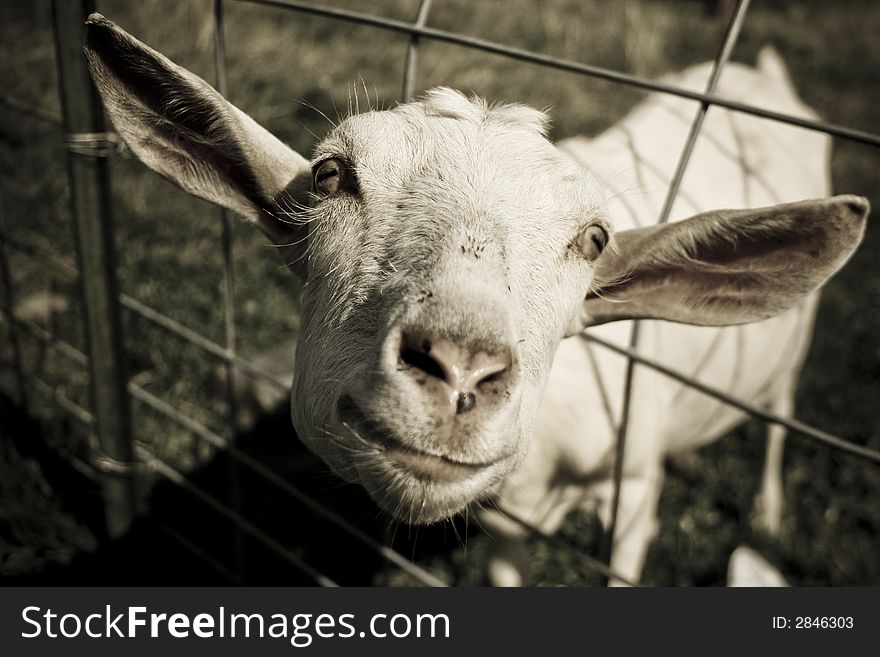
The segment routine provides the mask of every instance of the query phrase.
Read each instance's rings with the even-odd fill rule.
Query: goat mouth
[[[338,405],[338,416],[341,422],[358,441],[367,445],[383,454],[387,463],[392,469],[409,475],[426,482],[452,484],[466,481],[503,461],[504,457],[488,462],[467,462],[454,459],[444,455],[424,451],[404,444],[398,440],[386,429],[376,422],[367,417],[350,396],[344,394]]]

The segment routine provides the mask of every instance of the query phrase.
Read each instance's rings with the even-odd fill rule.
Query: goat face
[[[605,246],[609,233],[600,198],[587,174],[545,140],[543,114],[521,106],[488,107],[448,89],[431,91],[423,101],[346,118],[317,148],[313,161],[313,192],[308,206],[293,219],[308,224],[305,271],[307,276],[293,390],[293,420],[300,436],[343,477],[361,483],[384,508],[413,523],[431,521],[450,515],[484,493],[511,470],[524,453],[544,381],[558,343],[580,307],[592,276],[592,261]]]

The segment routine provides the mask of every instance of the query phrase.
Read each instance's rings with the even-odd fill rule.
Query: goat
[[[288,148],[201,80],[95,13],[88,20],[86,55],[109,117],[130,148],[147,165],[185,190],[237,212],[264,230],[293,272],[306,280],[292,386],[292,421],[300,438],[342,478],[361,484],[384,510],[411,523],[432,523],[494,498],[544,531],[554,532],[568,512],[595,499],[602,521],[608,524],[616,431],[620,420],[626,359],[576,338],[585,328],[616,344],[627,345],[636,319],[646,320],[639,348],[651,358],[783,415],[790,415],[796,375],[808,347],[818,288],[846,262],[862,239],[869,209],[866,199],[854,196],[829,197],[828,137],[712,108],[668,224],[650,225],[660,212],[657,195],[623,196],[615,188],[664,187],[688,127],[686,101],[652,95],[616,126],[595,139],[573,138],[554,145],[546,137],[546,115],[514,103],[494,106],[441,87],[415,102],[347,117],[319,143],[310,161]],[[744,419],[742,414],[644,368],[635,369],[617,532],[610,566],[623,577],[637,580],[652,533],[665,454],[712,441]],[[813,116],[798,98],[778,55],[767,49],[756,68],[730,64],[718,92],[734,100],[755,93],[776,111]],[[494,510],[481,512],[497,541],[487,569],[494,584],[523,583],[521,529]],[[772,427],[762,499],[765,523],[777,527],[781,510],[779,474],[783,431]],[[691,89],[707,79],[708,65],[688,69],[671,80]]]

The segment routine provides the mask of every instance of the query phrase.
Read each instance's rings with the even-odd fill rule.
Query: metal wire
[[[26,116],[32,119],[60,127],[62,123],[61,117],[53,113],[17,100],[17,99],[5,96],[0,96],[0,105],[21,115]]]
[[[228,210],[221,208],[219,212],[222,224],[221,244],[222,248],[224,334],[226,352],[234,358],[236,350],[237,336],[234,302],[235,298],[235,280],[234,275],[232,219]],[[221,95],[227,96],[227,68],[223,19],[223,0],[214,0],[214,46],[217,89]],[[236,420],[235,367],[232,359],[226,361],[227,400],[231,426],[235,426]]]
[[[86,366],[89,361],[88,356],[84,353],[32,321],[19,318],[4,304],[0,308],[11,325],[23,328],[34,337],[49,347],[58,349],[61,353],[81,366]],[[94,416],[91,412],[71,400],[34,374],[24,379],[24,383],[32,385],[45,395],[49,396],[67,413],[90,429],[95,427],[96,423]]]
[[[94,430],[97,425],[96,419],[92,413],[67,397],[55,388],[36,376],[29,377],[29,383],[31,384],[42,393],[53,398],[60,408],[73,418],[88,428]]]
[[[219,213],[222,228],[221,235],[221,245],[223,272],[223,295],[224,339],[227,354],[235,355],[237,339],[236,322],[234,305],[235,295],[235,282],[234,273],[232,219],[228,210],[221,207]],[[227,82],[227,68],[222,0],[214,0],[214,43],[216,86],[217,90],[224,97],[228,95]],[[236,391],[237,372],[233,362],[229,360],[225,362],[226,401],[229,426],[234,429],[238,423],[238,405]],[[229,465],[230,498],[234,509],[239,512],[243,504],[243,494],[237,460],[231,459]],[[236,557],[236,568],[240,577],[245,578],[246,566],[245,546],[242,533],[237,530],[233,537],[233,546]],[[234,440],[231,436],[228,441]]]
[[[419,37],[417,34],[412,34],[410,40],[407,50],[407,54],[404,67],[404,72],[402,86],[402,102],[406,103],[412,100],[417,68]],[[416,19],[414,25],[418,27],[424,27],[427,21],[431,6],[433,0],[421,0]]]
[[[657,223],[662,224],[667,222],[676,199],[685,173],[711,103],[704,101],[696,113],[690,127],[686,141],[680,156]],[[721,74],[729,59],[741,31],[742,25],[750,4],[750,0],[738,0],[728,25],[718,53],[713,63],[709,79],[705,88],[705,95],[710,96],[715,93]]]
[[[25,329],[28,333],[48,346],[55,348],[62,354],[70,360],[81,366],[87,366],[89,362],[89,357],[83,352],[74,346],[59,337],[54,333],[37,324],[36,322],[18,317],[14,314],[13,310],[5,305],[0,305],[0,309],[11,323],[18,327]]]
[[[17,240],[9,234],[0,225],[0,241],[13,250],[38,262],[40,265],[47,266],[56,272],[75,277],[79,275],[78,268],[73,264],[64,261],[51,252],[29,244]]]
[[[233,363],[242,370],[269,384],[281,392],[289,392],[290,383],[279,381],[275,376],[233,353],[217,343],[207,338],[170,317],[126,294],[120,294],[120,301],[123,307],[130,311],[199,348],[222,361]]]
[[[244,585],[245,582],[237,575],[224,566],[221,562],[210,555],[189,539],[154,514],[150,513],[147,517],[152,520],[155,525],[193,554],[196,558],[210,566],[223,576],[238,585]]]
[[[705,384],[687,375],[670,368],[657,361],[644,356],[633,349],[617,345],[587,331],[581,334],[584,339],[594,342],[610,350],[625,356],[633,361],[646,366],[722,402],[765,422],[778,424],[813,441],[880,465],[880,451],[859,445],[796,420],[783,417],[741,400],[718,389]]]
[[[611,561],[619,511],[631,401],[635,360],[629,359],[625,370],[623,399],[620,423],[617,434],[613,475],[613,489],[610,513],[610,522],[604,537],[602,557],[607,563]],[[704,101],[693,119],[657,222],[662,224],[667,222],[676,199],[686,170],[703,125],[710,104]],[[751,0],[738,0],[728,25],[719,50],[714,60],[705,92],[707,96],[714,94],[724,67],[728,61],[741,30],[742,25]],[[639,342],[641,323],[637,320],[632,322],[629,346],[631,351],[636,351]]]

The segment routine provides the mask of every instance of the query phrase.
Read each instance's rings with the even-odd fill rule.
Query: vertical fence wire
[[[52,11],[60,92],[63,114],[72,219],[74,223],[89,354],[92,403],[97,424],[98,446],[94,465],[102,472],[102,490],[108,536],[115,537],[125,533],[133,521],[135,506],[132,466],[133,448],[120,312],[107,154],[99,147],[106,136],[102,106],[92,82],[82,50],[85,30],[85,17],[95,10],[93,0],[53,0]]]
[[[221,208],[219,212],[222,228],[221,237],[223,276],[224,347],[229,357],[225,367],[227,414],[230,434],[228,440],[233,441],[237,432],[238,414],[237,391],[237,378],[238,374],[234,360],[237,344],[236,318],[234,305],[235,299],[232,217],[227,209]],[[223,0],[213,0],[215,70],[217,90],[224,98],[228,94],[226,49],[225,42]],[[240,513],[243,506],[243,491],[239,466],[237,459],[228,459],[231,502],[236,512]],[[245,580],[246,559],[244,537],[241,531],[236,527],[233,534],[233,544],[237,573],[240,579]]]
[[[403,103],[410,102],[413,97],[415,82],[417,76],[419,41],[419,35],[412,32],[408,46],[403,74],[401,100]],[[432,0],[421,0],[414,25],[416,27],[423,27],[426,25],[429,13],[431,8]]]
[[[612,556],[620,505],[622,482],[624,474],[625,452],[629,421],[635,365],[636,361],[632,357],[628,357],[624,378],[624,391],[620,422],[618,427],[613,472],[613,484],[609,523],[603,539],[601,555],[601,560],[610,565]],[[711,103],[703,100],[690,125],[690,129],[665,198],[657,223],[662,224],[667,222],[678,193]],[[751,0],[738,0],[714,61],[704,94],[708,96],[713,96],[724,67],[727,63],[740,33]],[[640,335],[641,321],[633,320],[629,344],[629,350],[637,351]]]

